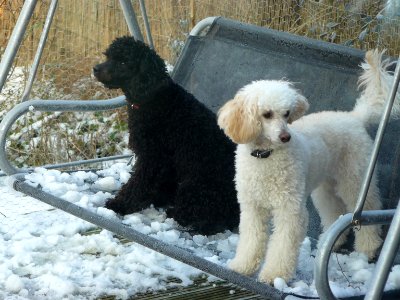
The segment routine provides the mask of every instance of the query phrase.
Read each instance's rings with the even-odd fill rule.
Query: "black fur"
[[[129,118],[129,147],[135,152],[136,160],[131,178],[122,188],[115,198],[107,201],[106,207],[120,214],[126,214],[136,212],[148,207],[152,204],[156,207],[168,207],[167,216],[173,218],[181,225],[201,234],[211,234],[236,227],[239,222],[239,211],[234,184],[234,156],[235,146],[217,126],[216,116],[193,96],[172,80],[167,73],[164,61],[146,45],[129,37],[122,37],[115,40],[105,52],[107,59],[104,63],[95,66],[93,71],[98,80],[110,88],[121,88],[131,106],[128,106]]]

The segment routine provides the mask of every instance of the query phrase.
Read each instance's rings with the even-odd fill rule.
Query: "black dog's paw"
[[[223,223],[216,223],[215,221],[204,219],[196,219],[192,217],[187,217],[189,216],[179,214],[179,211],[171,207],[166,210],[167,218],[173,218],[180,226],[184,227],[184,230],[188,232],[192,235],[200,234],[201,235],[212,235],[217,233],[224,232],[227,228],[227,224]]]
[[[216,223],[207,221],[205,222],[196,222],[190,225],[193,229],[190,231],[197,234],[205,235],[210,236],[208,235],[212,235],[223,232],[227,229],[227,225],[225,224]]]
[[[176,214],[174,207],[169,207],[165,209],[166,214],[168,218],[176,219],[175,218],[175,212]]]
[[[123,215],[125,214],[125,210],[121,202],[122,202],[121,200],[114,198],[110,198],[112,199],[107,199],[105,204],[105,208],[112,210],[117,213]]]
[[[105,204],[105,208],[112,210],[117,213],[121,215],[125,215],[133,213],[142,211],[142,210],[147,208],[151,205],[148,203],[146,203],[129,199],[129,201],[125,201],[125,200],[118,197],[118,194],[117,197],[113,198],[107,200]]]

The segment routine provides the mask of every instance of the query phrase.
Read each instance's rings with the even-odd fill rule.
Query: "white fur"
[[[364,89],[353,111],[349,112],[326,111],[312,114],[300,118],[308,108],[307,100],[287,81],[256,81],[239,90],[236,96],[221,108],[217,122],[233,140],[238,143],[236,154],[236,175],[235,179],[241,211],[239,230],[239,240],[235,258],[230,262],[229,267],[237,272],[248,274],[255,272],[264,258],[265,262],[259,273],[259,280],[271,283],[277,276],[287,280],[292,277],[296,266],[299,246],[305,237],[307,229],[308,215],[306,207],[306,199],[310,194],[321,218],[324,231],[341,215],[353,210],[368,162],[373,143],[364,126],[382,112],[387,90],[380,86],[391,77],[383,70],[380,62],[381,56],[377,51],[367,54],[366,63],[362,65],[364,72],[361,78]],[[363,226],[360,231],[355,231],[355,249],[372,257],[381,244],[380,226]],[[375,176],[374,176],[366,199],[365,210],[381,209],[381,204]],[[249,154],[256,149],[274,149],[269,158],[255,158]],[[282,142],[280,136],[284,133],[289,133],[291,137],[290,142]],[[271,236],[268,236],[268,222],[271,218],[273,226]],[[337,246],[345,242],[345,235],[337,242]],[[241,123],[246,125],[245,131]],[[374,64],[378,59],[380,64]],[[288,110],[290,116],[285,116]]]

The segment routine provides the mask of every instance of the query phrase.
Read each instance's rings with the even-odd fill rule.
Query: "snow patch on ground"
[[[88,235],[84,232],[94,228],[92,224],[53,208],[13,190],[7,182],[7,178],[0,178],[0,191],[2,195],[0,202],[0,210],[5,216],[0,215],[0,299],[92,299],[104,295],[114,295],[119,299],[125,299],[139,292],[162,290],[178,284],[169,282],[167,278],[176,277],[182,286],[190,285],[194,277],[199,276],[201,272],[191,267],[134,243],[123,243],[110,232],[103,230],[98,234]],[[167,218],[163,210],[151,207],[141,212],[121,217],[103,207],[106,199],[112,197],[116,190],[128,180],[131,169],[126,163],[116,163],[109,168],[96,172],[85,172],[65,173],[55,170],[37,169],[26,177],[27,182],[48,192],[105,217],[120,221],[124,224],[152,237],[188,250],[196,255],[223,266],[233,258],[238,240],[238,234],[228,231],[211,236],[196,235],[192,236],[186,232],[172,219]],[[332,255],[329,270],[329,275],[333,292],[338,296],[351,296],[365,293],[374,267],[363,254],[351,253],[350,255],[336,254]],[[317,296],[313,279],[313,271],[315,252],[311,247],[311,240],[306,238],[301,246],[296,278],[288,283],[277,277],[274,282],[276,289],[309,296]],[[400,289],[400,266],[394,266],[385,289]],[[210,281],[216,278],[211,276]]]

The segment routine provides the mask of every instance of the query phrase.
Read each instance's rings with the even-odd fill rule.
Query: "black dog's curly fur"
[[[122,37],[115,40],[105,52],[107,61],[94,67],[94,76],[107,87],[122,89],[129,103],[129,145],[136,155],[136,160],[131,178],[122,188],[115,198],[107,201],[106,207],[120,214],[126,214],[139,211],[153,204],[157,207],[167,207],[167,216],[173,218],[180,224],[198,233],[211,234],[236,227],[239,222],[239,211],[234,184],[234,156],[235,146],[217,126],[216,116],[193,96],[172,80],[167,73],[164,61],[146,45],[129,37]]]

